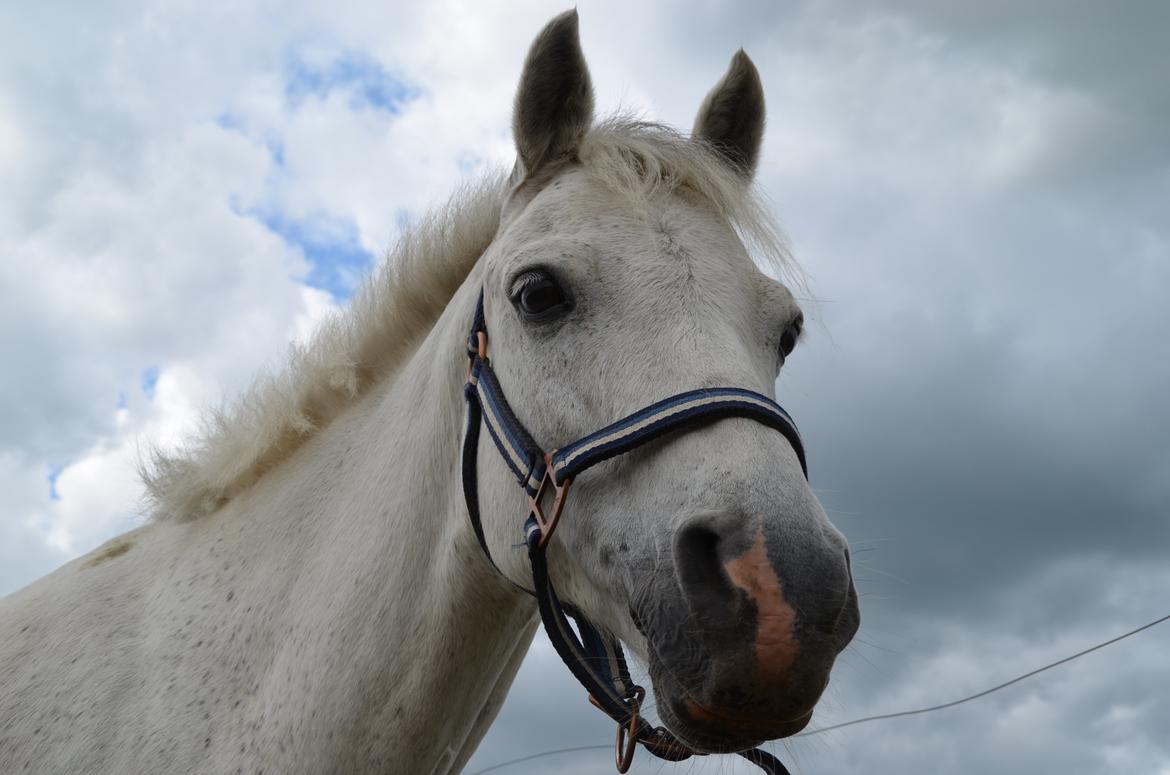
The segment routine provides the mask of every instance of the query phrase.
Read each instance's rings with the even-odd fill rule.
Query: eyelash
[[[780,364],[783,365],[787,358],[799,343],[803,330],[804,321],[803,314],[798,313],[796,317],[791,321],[782,333],[778,345],[778,351],[780,355]]]
[[[544,322],[568,311],[572,306],[570,298],[562,285],[552,273],[542,268],[534,268],[522,272],[512,283],[509,295],[510,300],[522,316],[532,322]]]

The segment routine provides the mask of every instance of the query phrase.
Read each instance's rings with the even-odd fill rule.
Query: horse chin
[[[656,699],[658,715],[668,730],[681,742],[699,754],[735,753],[757,747],[768,741],[790,737],[802,731],[811,721],[813,710],[812,706],[793,718],[774,719],[729,708],[708,708],[699,702],[672,678],[664,674],[652,676]]]

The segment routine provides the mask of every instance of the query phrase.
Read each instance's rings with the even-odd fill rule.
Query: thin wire
[[[478,770],[470,775],[482,775],[505,767],[530,761],[535,759],[558,754],[591,750],[605,749],[609,750],[613,749],[613,744],[608,745],[594,745],[573,747],[542,752],[503,762]]]
[[[1125,639],[1170,620],[1170,613],[1157,619],[1105,641],[1061,659],[1045,665],[985,690],[947,703],[911,710],[865,717],[800,733],[793,737],[806,737],[859,724],[875,721],[928,713],[953,707],[981,698],[1044,672],[1072,661]],[[612,745],[589,745],[546,751],[499,763],[476,771],[469,775],[481,775],[510,766],[553,755],[591,750],[612,749]]]
[[[924,714],[953,707],[981,698],[1049,670],[1101,649],[1153,627],[1170,619],[1169,614],[1130,631],[1059,660],[1048,664],[1000,684],[979,692],[947,703],[911,710],[865,717],[800,733],[794,737],[810,736],[867,722]]]

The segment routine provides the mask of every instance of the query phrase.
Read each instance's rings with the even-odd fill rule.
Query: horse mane
[[[206,411],[201,421],[201,432],[176,453],[153,448],[141,468],[150,512],[155,519],[184,520],[211,514],[295,452],[304,442],[375,385],[402,367],[436,321],[496,235],[502,207],[510,189],[506,175],[496,172],[458,190],[447,203],[428,214],[403,234],[378,270],[362,284],[346,311],[325,321],[307,345],[294,347],[284,369],[261,378],[233,403]],[[634,206],[664,193],[680,193],[702,199],[733,225],[757,260],[790,277],[795,271],[782,237],[758,192],[716,150],[662,125],[619,116],[597,123],[584,137],[578,155],[583,168],[617,194],[628,197]]]

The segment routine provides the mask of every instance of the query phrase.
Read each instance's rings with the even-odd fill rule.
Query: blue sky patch
[[[350,107],[354,109],[373,109],[398,114],[404,105],[419,96],[420,90],[385,69],[375,58],[364,52],[347,51],[328,57],[309,57],[306,52],[295,52],[289,57],[285,74],[285,96],[295,106],[308,97],[324,99],[331,93],[338,90],[348,92]]]
[[[302,280],[306,285],[326,291],[339,301],[350,298],[357,286],[368,273],[376,257],[362,245],[357,225],[351,221],[325,215],[321,215],[300,219],[289,219],[279,213],[245,213],[258,220],[271,231],[301,250],[310,265],[310,272]]]
[[[141,371],[140,384],[143,393],[148,399],[153,400],[155,396],[157,383],[160,371],[158,366],[151,366]]]
[[[285,163],[285,152],[283,142],[275,140],[268,140],[265,144],[274,163],[279,167],[283,167]]]
[[[226,130],[238,132],[246,134],[246,124],[242,116],[226,110],[218,114],[214,120],[217,125]]]
[[[54,465],[49,464],[47,478],[49,485],[49,496],[52,501],[60,501],[61,498],[57,490],[57,481],[61,473],[67,468],[67,464]]]

